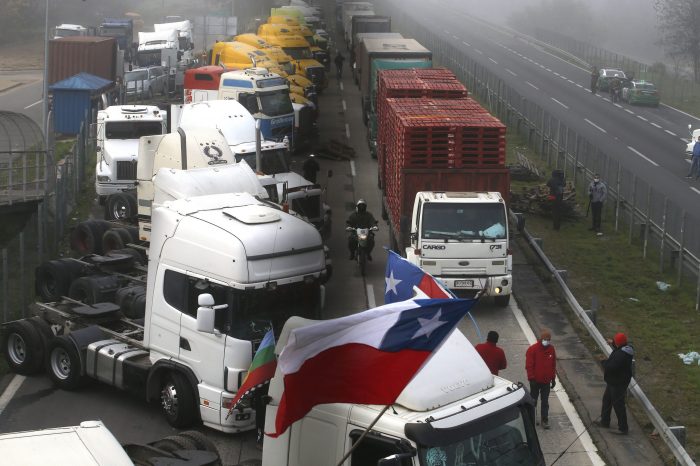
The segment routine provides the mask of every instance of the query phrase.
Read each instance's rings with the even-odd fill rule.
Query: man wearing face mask
[[[589,230],[597,232],[597,235],[602,236],[601,227],[602,207],[607,195],[607,186],[600,180],[600,176],[596,173],[588,188],[590,205],[592,212],[592,226]]]
[[[551,341],[551,334],[549,330],[543,329],[540,334],[539,340],[528,348],[526,355],[526,366],[527,376],[530,386],[530,392],[536,403],[539,397],[541,405],[541,424],[544,429],[549,429],[548,416],[549,405],[548,400],[550,389],[554,388],[556,384],[556,353]]]

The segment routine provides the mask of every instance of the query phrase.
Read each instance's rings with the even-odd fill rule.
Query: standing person
[[[335,65],[336,65],[337,74],[337,78],[339,81],[342,77],[342,71],[345,58],[339,50],[334,60]]]
[[[596,66],[594,66],[591,73],[591,86],[590,84],[591,92],[592,94],[596,94],[597,90],[597,84],[599,77],[599,72]]]
[[[489,331],[487,337],[486,342],[478,344],[474,347],[482,358],[493,375],[498,375],[499,371],[507,368],[507,362],[503,349],[497,346],[499,335],[496,331]]]
[[[548,417],[549,405],[548,399],[550,390],[554,388],[556,384],[556,354],[554,346],[551,343],[551,334],[549,330],[542,329],[539,340],[528,348],[526,352],[526,367],[527,375],[530,386],[530,392],[536,404],[539,396],[541,405],[541,424],[544,429],[549,429]]]
[[[564,186],[565,186],[564,175],[561,170],[553,170],[551,177],[548,181],[547,184],[550,190],[550,198],[552,201],[552,207],[553,229],[558,230],[560,229],[561,217],[561,212],[563,200]]]
[[[317,179],[317,174],[320,170],[320,166],[316,160],[314,154],[310,154],[308,158],[304,162],[302,166],[303,177],[307,180],[315,184]]]
[[[604,369],[604,379],[606,383],[606,388],[603,396],[600,423],[602,427],[610,427],[611,412],[614,408],[618,423],[618,433],[624,435],[628,434],[628,428],[625,401],[628,386],[632,377],[632,369],[634,350],[628,343],[625,333],[617,333],[612,341],[607,341],[612,344],[613,350],[607,359],[602,362]]]
[[[693,147],[692,157],[692,161],[690,171],[686,178],[692,178],[694,173],[696,181],[700,176],[700,136],[698,136],[697,140]]]
[[[592,226],[589,230],[597,232],[598,236],[602,235],[601,228],[602,207],[607,195],[607,186],[600,180],[600,176],[596,173],[588,188],[589,198],[592,214]]]

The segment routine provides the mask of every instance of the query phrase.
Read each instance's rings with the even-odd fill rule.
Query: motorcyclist
[[[356,211],[351,214],[345,223],[354,229],[363,228],[370,228],[374,226],[378,223],[370,212],[367,211],[367,205],[365,199],[359,199],[356,204]],[[353,230],[350,235],[348,241],[348,246],[350,253],[349,260],[354,260],[357,247],[357,233]],[[371,253],[374,246],[374,234],[370,231],[367,242],[367,259],[371,261],[372,260]]]
[[[599,77],[599,73],[598,68],[594,66],[591,73],[591,83],[590,85],[591,91],[594,95],[597,91],[597,85]]]

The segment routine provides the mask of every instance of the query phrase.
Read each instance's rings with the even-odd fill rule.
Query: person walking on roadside
[[[591,80],[590,89],[592,94],[596,94],[597,90],[597,85],[599,77],[599,73],[598,68],[594,66],[591,73]]]
[[[561,213],[563,201],[563,196],[565,184],[563,171],[559,170],[553,170],[551,177],[548,181],[547,184],[550,190],[550,198],[552,202],[552,209],[553,229],[558,231],[560,229],[561,219]]]
[[[596,232],[599,236],[602,235],[601,228],[601,221],[603,204],[607,196],[607,188],[604,182],[601,181],[599,174],[596,173],[588,188],[589,200],[592,213],[592,227],[589,229]]]
[[[342,77],[342,71],[345,58],[339,50],[334,60],[336,67],[337,74],[337,78],[339,81]]]
[[[493,375],[498,375],[499,371],[507,368],[507,362],[503,349],[497,346],[499,335],[496,331],[489,331],[487,337],[486,342],[478,344],[474,347],[482,358]]]
[[[610,427],[611,413],[614,408],[618,423],[618,433],[624,435],[628,434],[628,427],[625,402],[627,389],[632,377],[632,372],[634,349],[628,342],[625,333],[617,333],[612,340],[607,341],[612,345],[613,350],[607,359],[602,362],[604,369],[604,379],[606,383],[606,388],[603,396],[601,413],[599,425],[606,428]]]
[[[694,174],[696,181],[700,176],[700,136],[698,136],[697,140],[693,147],[690,171],[686,177],[687,178],[692,178]]]
[[[526,352],[526,365],[527,377],[529,382],[531,395],[536,403],[539,397],[541,405],[541,424],[544,429],[550,429],[548,418],[549,404],[548,400],[550,389],[554,388],[556,384],[556,354],[554,346],[551,343],[551,332],[546,329],[541,329],[539,340],[528,348]]]

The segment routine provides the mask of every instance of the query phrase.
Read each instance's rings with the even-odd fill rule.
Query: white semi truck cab
[[[508,217],[506,203],[499,192],[417,192],[415,199],[410,227],[410,243],[405,252],[408,260],[443,282],[450,289],[459,294],[473,295],[483,289],[485,296],[493,296],[497,305],[508,305],[512,289],[512,256],[509,243]]]
[[[177,31],[178,45],[178,49],[181,54],[180,61],[186,64],[190,64],[194,59],[192,51],[194,50],[193,35],[193,26],[191,20],[185,20],[181,21],[165,23],[154,24],[154,32],[161,32],[175,30]]]
[[[155,106],[141,105],[124,105],[122,106],[111,106],[99,111],[97,116],[96,137],[97,154],[96,171],[96,191],[101,204],[109,204],[108,200],[110,196],[119,195],[118,200],[124,201],[122,194],[135,188],[138,156],[139,138],[143,136],[161,135],[167,132],[167,113]],[[120,206],[116,201],[116,196],[112,202],[118,213]],[[135,198],[132,205],[135,209]],[[113,211],[108,206],[108,211]]]
[[[404,458],[382,464],[421,466],[444,465],[511,464],[544,465],[544,460],[535,429],[535,417],[533,401],[523,386],[492,375],[472,345],[459,330],[455,330],[401,393],[395,404],[383,414],[343,465],[377,465],[379,460],[397,454]],[[381,412],[383,406],[335,403],[316,406],[303,418],[295,423],[279,438],[265,438],[262,466],[296,466],[337,464]],[[275,418],[284,387],[283,375],[278,368],[269,388],[270,401],[266,409],[265,432],[275,432]],[[275,352],[279,355],[292,329],[314,322],[294,317],[288,321],[277,343]]]

